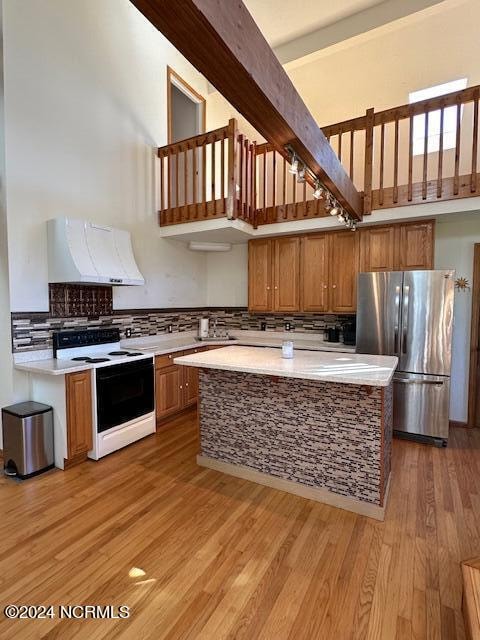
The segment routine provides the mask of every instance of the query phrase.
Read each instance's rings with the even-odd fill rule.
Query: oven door
[[[96,372],[97,418],[97,432],[100,433],[150,413],[154,411],[154,373],[153,358],[139,361],[98,368]]]

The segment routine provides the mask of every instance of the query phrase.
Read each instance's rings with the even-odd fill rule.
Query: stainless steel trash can
[[[6,475],[17,476],[23,479],[37,474],[53,467],[54,461],[53,412],[52,407],[36,402],[29,401],[2,408],[3,441],[4,453],[4,470]]]

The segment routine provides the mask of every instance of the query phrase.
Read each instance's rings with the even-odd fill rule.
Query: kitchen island
[[[296,351],[293,359],[282,359],[281,349],[233,346],[175,358],[175,364],[199,367],[199,414],[200,450],[197,458],[198,464],[378,519],[383,519],[389,483],[392,430],[392,379],[397,363],[397,357],[305,351]]]

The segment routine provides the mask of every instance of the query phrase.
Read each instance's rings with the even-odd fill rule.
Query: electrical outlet
[[[261,331],[266,331],[267,325],[267,324],[264,320],[260,325]]]
[[[126,338],[130,338],[132,334],[132,329],[129,327],[125,329],[125,336]]]
[[[284,327],[286,331],[290,331],[291,329],[291,323],[289,322],[285,322],[284,325]]]
[[[169,324],[167,328],[168,333],[171,334],[173,332],[173,328],[172,324]]]

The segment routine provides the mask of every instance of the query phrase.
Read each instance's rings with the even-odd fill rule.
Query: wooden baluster
[[[340,132],[338,136],[338,157],[341,164],[342,161],[342,132]]]
[[[237,140],[237,124],[235,119],[230,119],[229,121],[227,134],[228,138],[228,167],[227,190],[227,200],[226,211],[228,219],[235,219],[237,216],[237,197],[236,188],[237,166],[238,159],[236,138]]]
[[[255,142],[253,142],[250,147],[250,184],[252,185],[251,190],[251,204],[250,204],[253,226],[254,230],[258,227],[257,221],[257,188],[256,184],[257,178],[256,179],[257,171],[256,169],[257,165],[257,146]]]
[[[245,166],[245,180],[244,184],[245,188],[244,209],[244,213],[247,220],[249,220],[249,200],[250,196],[249,187],[249,142],[246,138],[244,142]]]
[[[206,140],[202,147],[202,188],[204,211],[204,217],[206,218],[208,217],[207,194],[207,145]]]
[[[241,217],[243,218],[244,208],[243,204],[244,200],[244,187],[243,183],[244,163],[244,146],[243,144],[244,138],[243,134],[239,134],[237,143],[238,145],[240,155],[239,156],[239,209]]]
[[[456,134],[455,157],[454,186],[453,194],[458,196],[459,190],[459,176],[460,154],[461,132],[461,105],[458,100],[456,107]]]
[[[354,130],[352,129],[350,133],[350,169],[349,173],[350,177],[353,183],[354,175]]]
[[[384,204],[384,166],[385,144],[385,125],[382,121],[381,127],[380,150],[379,180],[379,204],[382,205]]]
[[[308,212],[307,210],[306,197],[307,188],[307,184],[306,179],[303,183],[303,216],[306,217]]]
[[[394,143],[394,179],[393,198],[393,202],[396,203],[398,202],[398,178],[399,156],[399,122],[398,115],[395,116]]]
[[[265,148],[263,156],[263,222],[264,224],[267,223],[267,149]]]
[[[187,215],[187,219],[189,219],[188,210],[188,155],[189,147],[188,143],[186,143],[183,154],[184,154],[184,203],[186,210]]]
[[[277,157],[277,153],[274,148],[272,159],[272,209],[273,219],[277,221],[276,208],[276,190],[277,186],[276,182],[277,182],[276,178],[277,164],[276,165]]]
[[[226,206],[225,189],[225,139],[226,138],[222,137],[221,142],[221,191],[222,209],[224,213]]]
[[[475,193],[477,189],[477,169],[478,147],[479,112],[479,92],[477,88],[474,95],[473,110],[473,135],[472,158],[471,178],[471,182],[470,189],[471,193]]]
[[[197,170],[197,154],[198,152],[196,143],[194,143],[192,151],[193,156],[192,159],[192,198],[194,206],[195,214],[195,218],[198,219],[199,210],[197,192],[197,185],[198,181]]]
[[[179,205],[179,158],[178,147],[176,147],[175,154],[175,201],[177,220],[180,218],[179,220],[181,223],[181,213]]]
[[[168,178],[167,189],[167,207],[169,214],[169,222],[171,223],[173,222],[172,207],[172,177],[173,179],[172,172],[172,158],[170,150],[168,150],[167,153]]]
[[[164,198],[165,194],[165,183],[164,185],[165,179],[164,173],[165,167],[164,157],[162,154],[160,157],[160,211],[163,212],[165,208],[165,202]]]
[[[441,107],[440,112],[440,124],[439,141],[438,162],[437,185],[437,198],[441,198],[443,189],[443,158],[444,136],[444,107]]]
[[[216,139],[217,138],[213,137],[211,145],[211,198],[213,202],[212,206],[213,208],[213,215],[216,216],[217,214],[216,186]]]
[[[292,178],[293,182],[292,182],[293,212],[294,218],[296,219],[298,214],[297,199],[297,182],[296,175],[292,173]]]
[[[287,214],[286,193],[286,168],[287,162],[285,156],[283,159],[283,183],[282,187],[283,197],[282,196],[283,202],[283,219],[287,219]]]
[[[372,210],[372,193],[373,171],[373,155],[374,133],[374,109],[372,108],[367,110],[366,114],[365,125],[366,130],[365,137],[365,150],[364,173],[364,214],[370,214]]]
[[[408,163],[408,193],[407,197],[409,202],[411,202],[413,197],[413,137],[414,121],[412,113],[409,118],[409,140]]]
[[[424,139],[423,167],[422,192],[422,199],[426,200],[427,196],[427,189],[428,167],[428,162],[429,124],[429,113],[428,110],[425,114]]]

